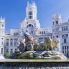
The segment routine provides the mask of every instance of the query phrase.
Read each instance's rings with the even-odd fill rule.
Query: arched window
[[[58,24],[58,21],[56,21],[56,24]]]
[[[29,16],[29,19],[32,19],[32,16]]]
[[[41,35],[41,32],[40,33]]]
[[[13,39],[10,39],[10,44],[12,47],[13,43]]]
[[[32,26],[34,25],[31,24],[27,25],[27,27],[34,27]]]
[[[42,33],[43,35],[43,30]]]
[[[13,53],[13,49],[10,49],[10,53],[12,54]]]
[[[32,11],[31,12],[30,10],[29,15],[32,15]]]
[[[29,11],[29,19],[32,19],[32,15],[33,15],[32,11]]]
[[[44,33],[45,35],[45,30]]]
[[[1,54],[3,54],[3,48],[1,48]]]

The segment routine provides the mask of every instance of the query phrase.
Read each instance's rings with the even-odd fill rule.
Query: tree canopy
[[[58,40],[49,38],[46,38],[44,44],[45,51],[46,50],[51,50],[58,47]]]

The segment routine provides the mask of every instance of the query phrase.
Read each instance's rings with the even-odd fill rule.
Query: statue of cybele
[[[26,50],[29,51],[33,51],[33,35],[32,37],[29,33],[25,33],[24,36],[25,36],[25,40]]]
[[[23,52],[22,53],[26,51],[33,51],[34,42],[33,41],[33,36],[32,36],[28,33],[24,33],[24,37],[20,42],[20,43],[18,47],[19,52]]]

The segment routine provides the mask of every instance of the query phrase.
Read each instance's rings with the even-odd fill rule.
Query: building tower
[[[53,21],[52,30],[53,36],[58,38],[59,33],[60,29],[60,25],[62,21],[61,18],[61,16],[60,15],[56,15],[54,16],[53,17]],[[55,35],[54,36],[54,34],[55,34]]]
[[[36,2],[29,3],[28,1],[27,4],[26,11],[26,15],[25,19],[21,24],[21,28],[23,32],[27,32],[32,35],[34,35],[38,34],[38,29],[39,31],[40,25],[39,20],[37,20],[37,7],[35,3]],[[35,33],[35,31],[36,31],[36,32]]]
[[[1,17],[0,18],[0,54],[3,54],[4,56],[4,44],[5,32],[5,19]]]
[[[26,18],[29,19],[37,19],[37,7],[34,1],[31,5],[28,1],[27,3],[26,12]]]
[[[59,41],[58,46],[59,47],[58,50],[61,51],[60,48],[61,50],[60,45],[60,36],[61,38],[60,34],[61,28],[60,27],[61,21],[62,23],[61,16],[59,15],[55,15],[54,17],[53,15],[53,20],[52,31],[52,35],[54,36],[51,36]]]

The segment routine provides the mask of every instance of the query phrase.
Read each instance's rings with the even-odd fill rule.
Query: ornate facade
[[[5,19],[1,17],[0,20],[0,54],[9,53],[9,54],[14,52],[19,45],[19,43],[24,37],[23,38],[24,34],[24,33],[28,33],[34,37],[34,38],[38,38],[36,39],[41,43],[43,43],[45,38],[49,37],[52,38],[50,37],[58,39],[59,42],[57,50],[63,53],[68,57],[69,57],[69,52],[68,54],[69,50],[69,19],[68,21],[63,23],[62,20],[61,16],[57,15],[53,16],[53,20],[52,18],[53,22],[52,27],[52,33],[47,30],[46,28],[42,28],[40,27],[40,23],[37,17],[37,7],[35,3],[34,2],[30,4],[28,1],[26,9],[26,16],[24,20],[22,20],[20,28],[16,29],[11,29],[9,33],[5,33]]]
[[[35,3],[34,2],[30,4],[28,1],[26,9],[26,16],[24,20],[22,20],[20,28],[16,29],[12,29],[11,28],[10,33],[5,33],[5,19],[1,17],[0,20],[0,54],[9,53],[9,54],[14,52],[19,45],[19,43],[24,37],[23,38],[24,34],[24,33],[28,33],[34,37],[34,38],[38,38],[36,39],[41,43],[43,43],[45,38],[49,37],[52,38],[50,37],[58,39],[58,41],[59,41],[57,50],[63,53],[68,57],[69,57],[69,52],[68,54],[69,50],[69,19],[68,21],[63,23],[62,20],[61,16],[57,15],[53,16],[53,20],[52,18],[53,22],[52,27],[52,33],[47,30],[46,28],[42,28],[40,27],[40,23],[37,17],[37,7]]]
[[[57,38],[59,40],[59,44],[58,49],[60,52],[64,53],[65,56],[69,57],[69,20],[66,22],[62,22],[62,19],[60,15],[56,15],[52,17],[54,18],[53,19],[52,32],[53,38]]]
[[[5,53],[9,53],[9,54],[14,52],[19,45],[19,43],[24,37],[23,38],[24,34],[24,33],[28,33],[34,37],[35,38],[37,38],[38,42],[43,43],[45,38],[50,37],[52,37],[52,35],[47,29],[43,28],[40,27],[40,23],[37,17],[37,7],[35,3],[34,2],[30,4],[28,1],[26,9],[26,15],[25,19],[21,22],[21,25],[19,29],[12,29],[11,28],[10,33],[5,33],[5,38],[4,51]]]

